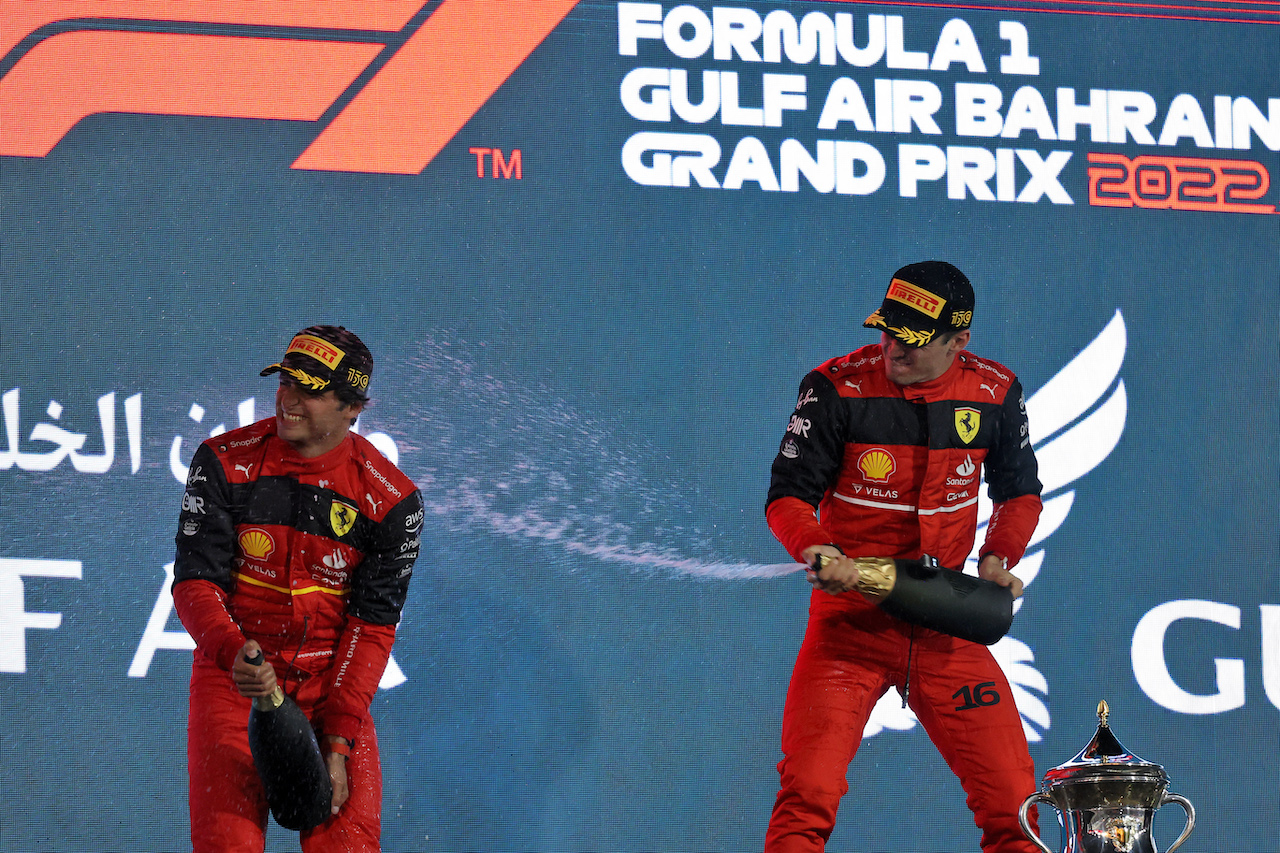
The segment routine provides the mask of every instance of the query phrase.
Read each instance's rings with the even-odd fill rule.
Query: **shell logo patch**
[[[357,509],[338,500],[334,500],[331,505],[329,518],[331,526],[336,536],[341,537],[348,533],[354,526],[357,516]]]
[[[242,532],[238,538],[239,547],[245,556],[257,559],[266,559],[275,549],[275,543],[271,535],[266,531],[259,528],[251,528]]]
[[[980,424],[980,413],[977,409],[965,407],[956,409],[954,413],[954,420],[957,432],[962,442],[969,444],[977,435]]]
[[[874,448],[866,451],[860,456],[857,464],[864,478],[872,482],[885,483],[896,470],[896,459],[887,451],[880,448]]]

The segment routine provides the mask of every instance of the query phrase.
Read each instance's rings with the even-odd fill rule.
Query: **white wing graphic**
[[[1045,552],[1035,548],[1060,527],[1071,509],[1076,494],[1068,487],[1103,461],[1117,445],[1126,423],[1127,401],[1123,380],[1118,379],[1127,344],[1127,334],[1120,310],[1095,339],[1027,401],[1031,440],[1036,452],[1043,489],[1044,508],[1025,555],[1015,571],[1028,588],[1043,565]],[[1045,700],[1049,685],[1034,665],[1034,652],[1025,644],[1008,635],[991,648],[1009,681],[1029,742],[1038,742],[1050,725],[1050,714]],[[886,729],[905,731],[917,723],[914,714],[903,706],[896,690],[889,690],[876,705],[862,736],[868,738]],[[984,540],[993,505],[983,488],[979,498],[979,522],[973,551],[966,562],[966,572],[976,574],[978,548]],[[1015,601],[1015,614],[1026,600],[1026,596]]]

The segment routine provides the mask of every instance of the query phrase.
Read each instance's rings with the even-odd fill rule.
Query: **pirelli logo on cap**
[[[287,350],[285,355],[296,352],[312,357],[331,370],[343,359],[346,353],[329,342],[312,335],[299,334],[293,338]]]
[[[903,280],[894,277],[886,295],[888,299],[892,299],[907,305],[934,319],[939,317],[945,304],[945,300],[939,296]]]

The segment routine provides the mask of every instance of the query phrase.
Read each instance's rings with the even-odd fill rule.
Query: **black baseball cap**
[[[908,346],[924,347],[938,335],[967,329],[971,325],[975,301],[973,289],[967,277],[956,267],[946,262],[930,260],[904,266],[894,274],[881,307],[864,321],[864,327],[881,329]]]
[[[309,391],[319,394],[331,389],[348,388],[361,400],[367,400],[367,393],[373,366],[373,356],[358,336],[341,326],[317,325],[306,328],[294,336],[280,361],[263,369],[259,375],[265,376],[278,372],[287,374]]]

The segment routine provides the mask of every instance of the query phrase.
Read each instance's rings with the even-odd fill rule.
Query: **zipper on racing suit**
[[[305,677],[304,672],[296,666],[296,661],[301,652],[307,638],[309,623],[309,616],[304,616],[302,633],[284,678],[282,689],[292,675],[297,672],[297,687],[301,687],[302,682]],[[286,693],[292,696],[287,689],[284,689]]]

